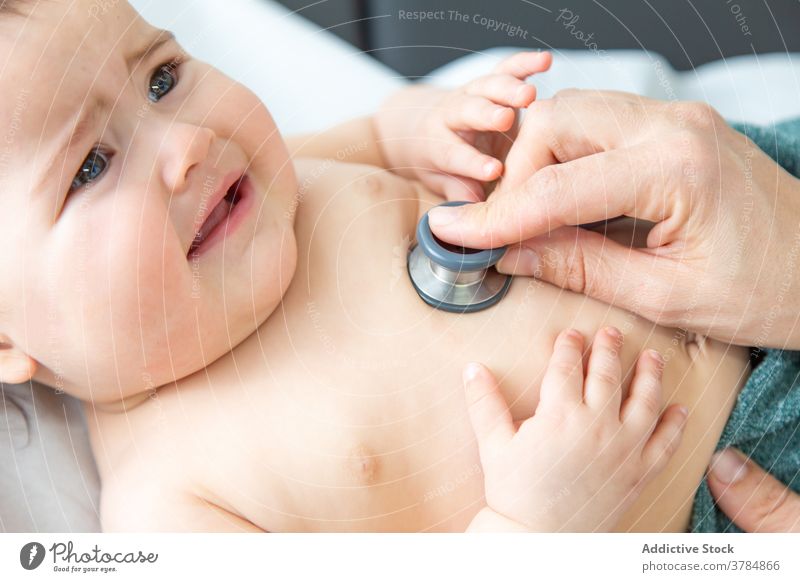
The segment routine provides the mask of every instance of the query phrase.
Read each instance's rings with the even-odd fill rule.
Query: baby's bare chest
[[[454,349],[452,321],[433,312],[417,296],[407,277],[406,257],[418,216],[418,196],[403,180],[365,172],[346,180],[324,199],[314,199],[313,189],[306,192],[297,216],[298,262],[295,277],[278,311],[249,339],[172,395],[162,397],[163,407],[181,411],[183,428],[177,440],[190,450],[180,458],[209,460],[189,469],[218,503],[267,530],[462,530],[479,508],[483,490],[477,452],[466,414],[460,377],[464,351]]]

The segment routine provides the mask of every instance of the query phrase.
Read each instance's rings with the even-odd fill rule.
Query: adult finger
[[[496,267],[502,273],[532,276],[560,287],[598,299],[606,303],[612,303],[655,321],[664,318],[671,301],[683,293],[687,282],[686,265],[680,261],[681,257],[646,249],[631,248],[611,240],[600,233],[576,227],[562,227],[548,234],[528,240],[519,245],[510,247]]]
[[[497,454],[499,450],[513,438],[515,431],[512,415],[493,375],[488,369],[478,363],[469,363],[464,370],[463,377],[468,413],[477,441],[481,458],[484,461]]]
[[[566,225],[579,225],[624,215],[663,224],[656,226],[648,241],[665,242],[685,223],[689,205],[682,194],[677,173],[681,159],[667,154],[664,144],[653,142],[631,149],[614,150],[543,168],[518,187],[508,188],[503,184],[485,203],[459,207],[439,207],[429,214],[430,227],[438,237],[454,244],[472,248],[488,248],[517,243]]]
[[[670,119],[668,106],[641,96],[623,92],[576,90],[572,89],[558,92],[552,99],[544,99],[533,102],[527,109],[519,136],[507,157],[508,172],[503,180],[512,186],[517,186],[533,173],[546,166],[569,161],[601,152],[632,147],[664,135],[663,130],[657,137],[653,131],[657,128],[663,128],[665,119]]]
[[[721,510],[744,531],[753,532],[800,532],[800,497],[739,452],[729,448],[715,454],[712,460],[707,481],[712,494]]]

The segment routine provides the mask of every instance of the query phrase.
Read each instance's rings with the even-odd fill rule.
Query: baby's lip
[[[193,232],[189,250],[187,252],[187,256],[191,255],[196,246],[195,242],[203,226],[212,214],[214,210],[223,200],[227,196],[229,189],[242,179],[244,178],[244,169],[239,169],[227,173],[222,180],[219,188],[209,197],[204,189],[200,205],[197,210],[193,224]]]

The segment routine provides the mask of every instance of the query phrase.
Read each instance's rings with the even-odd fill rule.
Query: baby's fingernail
[[[664,359],[662,355],[658,351],[653,349],[649,349],[648,352],[649,357],[660,367],[664,365]]]
[[[515,102],[526,101],[529,97],[531,88],[527,85],[523,84],[517,90],[515,96]]]
[[[503,120],[503,117],[505,117],[505,113],[506,109],[504,108],[496,108],[492,114],[492,118],[495,123],[498,123]]]
[[[573,329],[567,329],[564,333],[566,338],[571,339],[569,340],[577,341],[583,339],[582,336],[577,330]]]
[[[687,417],[688,418],[689,411],[687,407],[682,405],[678,407],[678,412],[683,418],[685,421]]]
[[[619,340],[622,336],[621,332],[616,327],[610,326],[605,328],[605,333],[613,339],[615,340]]]
[[[520,249],[518,253],[518,257],[516,263],[516,271],[528,275],[533,276],[539,273],[540,259],[537,252],[529,248],[525,247]]]
[[[474,381],[480,373],[481,369],[480,365],[476,363],[470,363],[465,366],[463,373],[463,382],[468,383]]]
[[[461,207],[437,207],[430,210],[428,214],[428,218],[430,226],[446,226],[456,221],[461,211]]]
[[[739,455],[730,449],[726,449],[717,453],[712,457],[711,472],[716,479],[726,484],[732,484],[741,480],[747,474],[747,462]]]

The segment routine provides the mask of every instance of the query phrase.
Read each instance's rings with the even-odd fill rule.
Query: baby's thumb
[[[677,287],[680,282],[675,280],[672,262],[649,253],[646,249],[632,248],[618,244],[599,233],[576,227],[561,227],[547,234],[525,241],[519,245],[510,248],[497,265],[498,271],[509,274],[531,276],[568,290],[587,295],[641,314],[645,310],[658,316],[664,308],[663,304],[670,294],[670,290]]]
[[[464,368],[463,377],[468,413],[477,441],[482,462],[492,457],[508,442],[513,438],[515,431],[512,416],[506,402],[492,373],[482,365],[475,363],[471,363]]]

